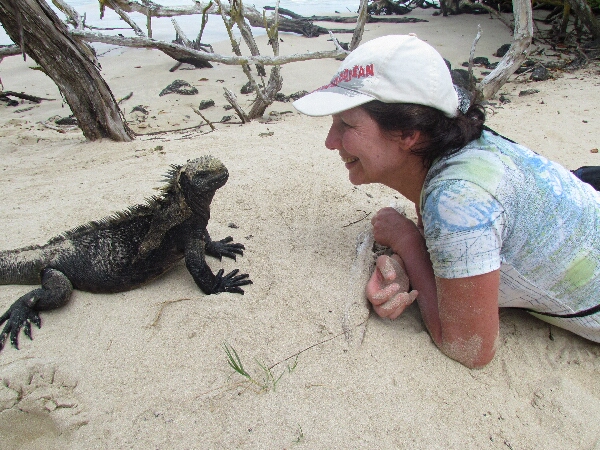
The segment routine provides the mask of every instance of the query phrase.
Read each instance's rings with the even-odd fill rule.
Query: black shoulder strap
[[[594,307],[574,313],[568,314],[557,314],[540,312],[529,309],[525,309],[526,311],[540,315],[551,317],[562,318],[575,318],[584,317],[595,314],[600,311],[600,305],[593,306]]]
[[[516,144],[518,143],[500,134],[494,130],[490,128],[486,125],[484,125],[482,129],[491,133],[496,136],[498,136],[512,143]]]

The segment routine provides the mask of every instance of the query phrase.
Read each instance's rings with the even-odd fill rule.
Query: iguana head
[[[207,155],[196,159],[190,160],[180,168],[178,176],[178,182],[182,190],[186,186],[196,191],[214,191],[224,185],[228,179],[228,170],[219,159]]]
[[[216,190],[221,187],[227,182],[229,174],[227,169],[220,160],[211,156],[204,156],[189,161],[178,169],[176,173],[177,177],[177,185],[181,191],[188,206],[198,213],[202,210],[209,207],[213,195]]]

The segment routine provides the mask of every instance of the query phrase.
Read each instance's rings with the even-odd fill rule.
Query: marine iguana
[[[149,198],[146,202],[100,220],[80,226],[51,239],[49,243],[0,252],[0,284],[37,284],[41,282],[42,287],[23,295],[0,317],[0,326],[6,322],[0,337],[0,351],[9,335],[12,345],[18,349],[18,338],[21,328],[31,340],[31,323],[41,327],[39,312],[59,308],[67,302],[74,288],[84,291],[110,293],[133,289],[163,274],[184,258],[188,270],[196,283],[205,294],[214,294],[222,292],[244,293],[242,286],[252,283],[247,274],[238,274],[238,268],[225,275],[222,268],[215,275],[205,261],[205,254],[221,259],[223,255],[236,260],[236,254],[243,255],[244,245],[234,242],[230,236],[218,241],[212,241],[206,228],[210,215],[210,205],[216,190],[227,182],[228,172],[220,160],[210,156],[204,156],[181,166],[173,166],[167,175],[160,195]]]

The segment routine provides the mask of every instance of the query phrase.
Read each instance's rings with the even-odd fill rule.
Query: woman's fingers
[[[369,300],[374,306],[374,310],[379,316],[394,319],[398,317],[404,310],[408,306],[416,299],[418,292],[414,290],[410,292],[407,292],[409,288],[409,280],[403,263],[401,259],[396,253],[391,256],[382,255],[377,258],[374,272],[367,284],[366,289],[366,295]]]
[[[365,291],[367,297],[372,304],[378,305],[387,301],[395,294],[399,291],[399,285],[395,283],[389,283],[385,278],[381,271],[380,267],[377,264],[371,277],[367,283]]]
[[[382,317],[386,317],[393,320],[397,318],[408,306],[414,302],[418,295],[418,291],[414,290],[409,293],[407,292],[401,292],[397,294],[384,303],[376,306],[375,309],[376,313]]]
[[[397,276],[397,272],[400,267],[398,261],[386,255],[382,255],[377,258],[376,267],[380,270],[384,280],[387,282],[393,282]]]
[[[372,295],[369,299],[373,305],[381,305],[390,301],[395,295],[399,293],[399,287],[397,283],[392,283],[380,289]]]

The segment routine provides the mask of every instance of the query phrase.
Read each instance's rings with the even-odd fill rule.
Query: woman
[[[470,103],[457,93],[443,58],[430,46],[413,35],[379,37],[360,46],[347,57],[332,82],[293,103],[301,113],[318,116],[332,115],[333,121],[324,145],[339,152],[353,184],[381,183],[394,189],[414,203],[419,221],[417,225],[390,207],[380,210],[372,220],[375,241],[392,249],[393,257],[381,256],[365,291],[379,316],[396,319],[416,297],[425,324],[434,342],[445,354],[471,368],[485,366],[493,357],[498,344],[499,320],[498,307],[522,307],[540,318],[600,343],[600,194],[559,165],[485,128],[483,107]],[[406,272],[414,292],[401,292],[399,280]]]

